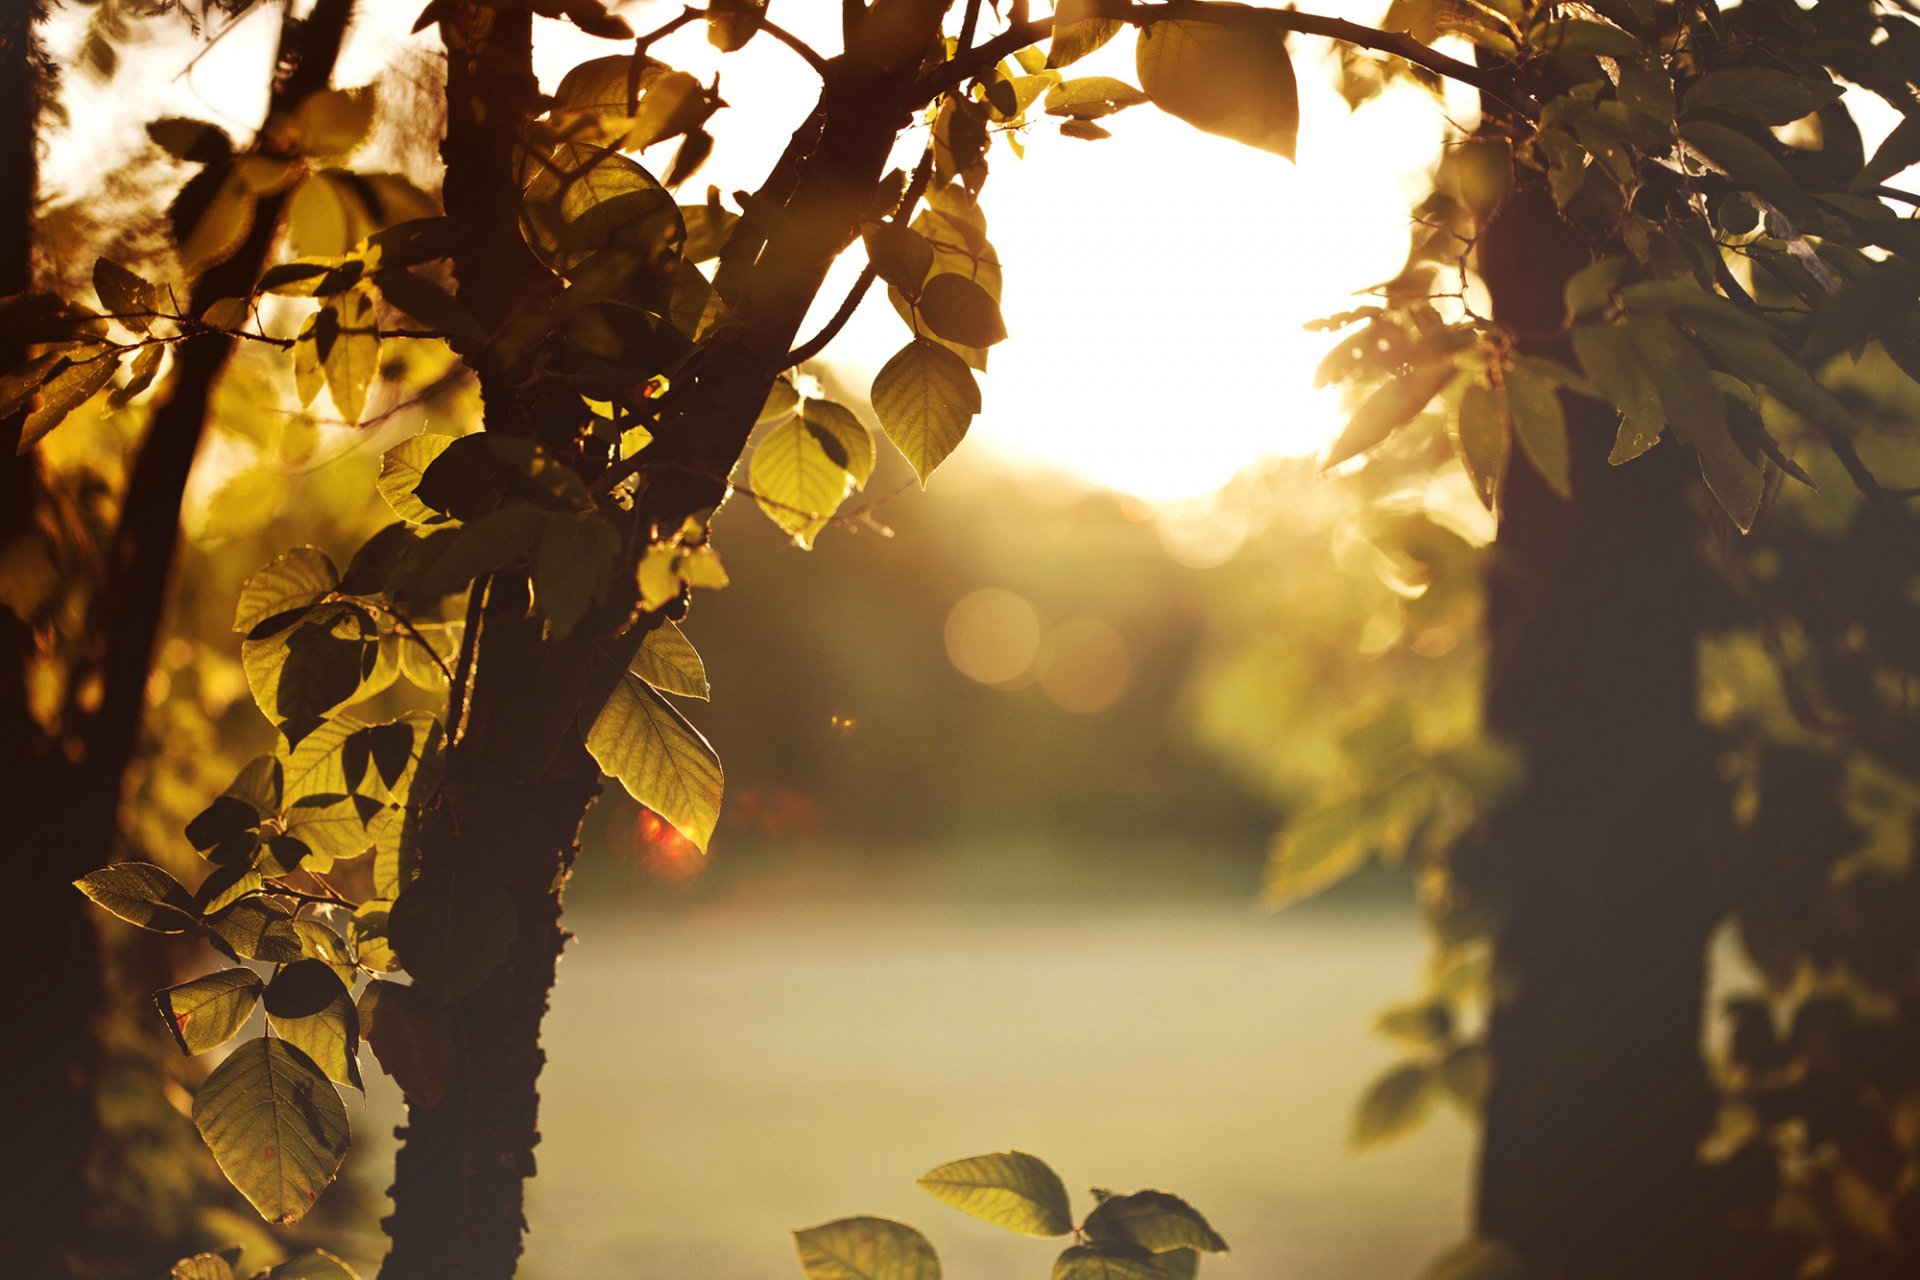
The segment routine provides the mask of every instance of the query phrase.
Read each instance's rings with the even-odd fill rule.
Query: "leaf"
[[[631,673],[656,689],[666,693],[705,700],[711,695],[702,659],[676,623],[663,619],[659,624],[646,633],[630,667]]]
[[[454,441],[455,437],[423,432],[392,447],[383,454],[376,487],[397,516],[413,524],[430,525],[444,523],[448,518],[445,514],[429,507],[414,494],[428,466]]]
[[[209,930],[234,954],[243,958],[278,964],[289,964],[302,958],[304,953],[300,936],[294,927],[292,913],[285,907],[258,897],[245,897],[206,920]]]
[[[765,18],[768,0],[711,0],[707,6],[708,36],[711,44],[725,54],[736,51],[748,42],[758,31]]]
[[[1555,493],[1565,500],[1571,498],[1570,451],[1567,428],[1559,396],[1554,387],[1523,364],[1516,364],[1505,371],[1503,382],[1504,398],[1512,423],[1514,436],[1525,454]]]
[[[1092,76],[1063,81],[1049,87],[1044,100],[1045,114],[1088,120],[1104,117],[1131,106],[1150,101],[1144,92],[1114,77]]]
[[[227,1256],[213,1253],[199,1253],[177,1261],[169,1271],[170,1280],[235,1280],[235,1274]],[[228,1251],[237,1259],[238,1249]]]
[[[262,991],[261,979],[250,969],[236,966],[157,991],[153,1000],[183,1053],[190,1055],[208,1051],[231,1039],[246,1024]]]
[[[869,261],[879,278],[900,289],[910,297],[918,297],[921,287],[933,265],[936,250],[926,237],[909,227],[890,221],[876,224],[863,231],[863,239]]]
[[[1640,317],[1629,317],[1620,325],[1593,324],[1576,327],[1571,338],[1574,350],[1586,374],[1603,396],[1621,412],[1622,420],[1618,438],[1608,461],[1617,466],[1645,452],[1657,442],[1666,425],[1666,414],[1654,380],[1636,355],[1632,329],[1643,322]]]
[[[381,341],[376,319],[376,305],[367,290],[357,287],[330,300],[319,314],[334,317],[331,327],[323,320],[316,326],[315,343],[326,385],[343,419],[350,425],[357,425],[361,419],[370,383],[378,371]]]
[[[542,262],[560,275],[570,277],[603,252],[623,255],[637,269],[663,274],[677,261],[687,233],[677,204],[669,191],[638,163],[611,149],[568,142],[554,149],[550,162],[538,166],[526,188],[521,224],[524,237]]]
[[[939,1280],[942,1271],[936,1254],[927,1238],[908,1224],[877,1217],[852,1217],[793,1232],[800,1263],[807,1280]]]
[[[845,452],[832,437],[818,432],[797,415],[765,431],[754,449],[749,466],[749,482],[758,505],[775,524],[792,535],[797,544],[806,549],[852,489],[854,479],[847,469]]]
[[[1200,1213],[1181,1197],[1162,1191],[1151,1190],[1106,1198],[1088,1215],[1082,1227],[1083,1234],[1094,1239],[1131,1243],[1157,1254],[1182,1249],[1224,1253],[1229,1246]]]
[[[1722,395],[1713,382],[1712,369],[1696,347],[1663,315],[1639,315],[1627,327],[1633,351],[1658,392],[1664,414],[1676,433],[1696,450],[1703,476],[1712,494],[1744,533],[1751,528],[1762,495],[1764,478],[1761,468],[1741,451],[1731,437]]]
[[[801,403],[800,416],[805,425],[834,460],[852,476],[856,488],[864,487],[877,463],[872,435],[851,410],[833,401],[808,399]]]
[[[232,630],[243,634],[249,633],[268,620],[318,603],[340,585],[339,573],[330,558],[317,547],[300,545],[284,553],[252,575],[242,587]]]
[[[232,156],[233,144],[223,130],[207,122],[181,117],[169,117],[147,123],[146,131],[154,142],[177,159],[191,163],[213,164]]]
[[[389,914],[389,938],[397,959],[420,986],[455,999],[473,992],[508,956],[519,926],[512,898],[504,888],[469,871],[432,870],[423,873],[401,891]]]
[[[372,980],[360,997],[358,1012],[367,1043],[384,1071],[400,1086],[410,1106],[431,1110],[444,1099],[457,1069],[457,1056],[451,1023],[444,1008],[419,989],[391,982]]]
[[[128,366],[129,379],[109,395],[108,405],[113,408],[124,408],[151,386],[161,366],[164,356],[164,349],[159,346],[149,346],[137,350]]]
[[[263,712],[295,742],[313,730],[329,712],[353,698],[364,675],[370,671],[377,651],[377,632],[371,618],[357,606],[335,603],[317,605],[293,624],[266,635],[250,635],[242,644],[242,665],[256,701]]]
[[[331,1080],[363,1089],[357,1059],[359,1036],[358,1019],[350,992],[338,974],[321,959],[306,957],[286,965],[276,974],[264,993],[263,1001],[270,1026],[285,1041],[311,1058]]]
[[[91,873],[73,882],[77,888],[97,905],[126,922],[160,933],[181,933],[195,926],[195,913],[191,897],[180,883],[160,867],[141,862],[121,862]]]
[[[256,1276],[253,1280],[359,1280],[358,1275],[339,1258],[324,1250],[314,1249],[297,1255]]]
[[[363,141],[372,127],[376,104],[372,86],[350,89],[325,89],[308,95],[294,111],[293,125],[299,135],[299,149],[306,155],[337,155],[350,151]]]
[[[1507,423],[1495,392],[1477,381],[1468,383],[1459,401],[1450,438],[1478,498],[1487,509],[1493,510],[1511,446]]]
[[[1330,469],[1378,446],[1410,422],[1459,375],[1460,370],[1445,361],[1414,366],[1404,374],[1393,378],[1368,395],[1330,449],[1321,469]]]
[[[981,404],[979,388],[965,362],[945,347],[918,337],[890,359],[875,378],[870,398],[885,433],[913,466],[923,487],[934,469],[953,451],[964,437]]]
[[[1088,55],[1110,41],[1125,26],[1121,20],[1097,16],[1104,8],[1103,0],[1061,0],[1054,10],[1054,21],[1045,65],[1049,70],[1064,67]]]
[[[193,1119],[223,1173],[267,1221],[288,1225],[300,1220],[335,1176],[350,1142],[347,1114],[337,1093],[312,1060],[296,1048],[276,1039],[259,1038],[242,1043],[202,1084],[191,1106]]]
[[[1920,116],[1906,115],[1888,134],[1850,185],[1852,191],[1868,191],[1896,176],[1920,161]]]
[[[1471,1111],[1477,1112],[1484,1102],[1490,1078],[1491,1066],[1490,1056],[1484,1042],[1456,1045],[1441,1061],[1435,1071],[1438,1081],[1456,1101]]]
[[[1768,67],[1750,66],[1710,71],[1693,82],[1684,94],[1683,109],[1689,115],[1701,112],[1723,112],[1766,125],[1782,126],[1800,119],[1841,97],[1842,87],[1829,81],[1798,76]]]
[[[617,778],[635,800],[652,810],[704,852],[708,846],[720,811],[724,779],[720,761],[705,738],[645,682],[624,675],[585,733],[586,746],[605,774]]]
[[[110,350],[103,354],[86,359],[53,366],[43,382],[39,384],[35,403],[22,426],[18,452],[24,453],[108,383],[120,367],[120,351]]]
[[[1680,135],[1688,145],[1723,171],[1736,183],[1764,199],[1797,222],[1811,221],[1815,214],[1813,203],[1785,167],[1760,144],[1732,128],[1704,121],[1686,120],[1679,125]]]
[[[1174,1274],[1167,1265],[1175,1255],[1163,1258],[1135,1244],[1116,1240],[1093,1240],[1086,1244],[1070,1246],[1058,1256],[1052,1270],[1052,1280],[1175,1280]]]
[[[1022,1234],[1044,1237],[1063,1235],[1073,1228],[1067,1192],[1059,1177],[1046,1163],[1026,1153],[1012,1151],[975,1156],[940,1166],[916,1180],[919,1186],[945,1203],[982,1220]]]
[[[603,593],[615,570],[621,547],[621,536],[611,523],[595,513],[551,513],[541,531],[531,567],[536,605],[550,623],[554,639],[567,637]]]
[[[978,282],[963,275],[949,272],[935,275],[923,285],[916,307],[917,314],[937,336],[970,347],[987,347],[1004,339],[1007,335],[998,303]]]
[[[1373,806],[1354,801],[1327,806],[1309,813],[1276,836],[1271,847],[1268,872],[1262,896],[1263,905],[1276,910],[1320,893],[1358,870],[1372,852],[1374,828],[1367,821]]]
[[[1416,1125],[1424,1117],[1432,1098],[1430,1070],[1422,1063],[1409,1062],[1393,1068],[1377,1079],[1364,1096],[1355,1115],[1352,1140],[1356,1148],[1365,1148],[1401,1135]]]
[[[1135,62],[1142,90],[1161,108],[1201,129],[1293,160],[1299,121],[1298,87],[1282,34],[1272,28],[1247,26],[1231,29],[1205,21],[1153,21],[1140,30]]]
[[[188,181],[169,206],[169,217],[183,274],[192,277],[233,256],[251,231],[255,215],[255,198],[241,170],[229,161],[216,162]]]
[[[104,310],[138,332],[147,332],[157,304],[157,294],[154,286],[136,273],[106,258],[98,258],[95,264],[92,277],[96,293]]]

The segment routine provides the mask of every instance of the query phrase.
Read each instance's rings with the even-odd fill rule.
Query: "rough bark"
[[[1707,815],[1715,792],[1711,743],[1695,721],[1696,643],[1706,584],[1689,497],[1694,458],[1672,439],[1624,467],[1607,465],[1614,415],[1567,396],[1573,451],[1573,499],[1564,502],[1516,455],[1489,575],[1490,650],[1486,697],[1488,727],[1521,750],[1527,774],[1523,795],[1495,823],[1512,899],[1497,941],[1489,1044],[1493,1069],[1478,1180],[1478,1231],[1518,1249],[1535,1280],[1697,1277],[1710,1244],[1702,1217],[1696,1152],[1713,1114],[1701,1052],[1705,947],[1713,919]],[[1481,234],[1481,265],[1498,318],[1524,334],[1557,329],[1563,281],[1590,257],[1587,246],[1539,191],[1520,191]]]

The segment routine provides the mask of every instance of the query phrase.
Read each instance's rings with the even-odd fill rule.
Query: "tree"
[[[204,937],[233,957],[279,965],[268,983],[244,965],[161,993],[161,1008],[190,1052],[224,1043],[262,1001],[275,1035],[243,1042],[200,1087],[194,1117],[226,1172],[269,1220],[296,1221],[333,1176],[348,1139],[335,1085],[355,1086],[361,1037],[409,1095],[385,1275],[508,1277],[520,1252],[522,1188],[537,1140],[539,1027],[563,942],[559,902],[584,812],[607,773],[698,845],[711,833],[723,784],[718,759],[665,695],[705,696],[705,681],[676,627],[696,590],[725,583],[707,527],[757,429],[744,489],[805,545],[872,469],[872,439],[846,406],[799,399],[783,375],[824,350],[868,288],[884,279],[913,336],[874,382],[873,412],[923,480],[958,445],[981,402],[972,372],[1001,337],[999,268],[979,205],[991,143],[1041,110],[1091,142],[1113,112],[1147,101],[1208,130],[1287,156],[1299,127],[1288,33],[1339,41],[1350,94],[1398,74],[1477,89],[1482,122],[1424,206],[1410,270],[1334,327],[1360,327],[1329,362],[1332,375],[1368,388],[1330,463],[1378,449],[1443,399],[1462,466],[1505,527],[1495,555],[1489,724],[1516,744],[1528,777],[1518,800],[1485,823],[1486,847],[1515,865],[1515,905],[1496,939],[1489,1134],[1478,1217],[1487,1243],[1546,1276],[1690,1273],[1702,1262],[1673,1236],[1697,1200],[1694,1151],[1709,1114],[1697,1049],[1700,955],[1710,917],[1692,883],[1698,825],[1715,803],[1708,748],[1692,719],[1700,583],[1686,496],[1695,465],[1735,526],[1753,525],[1769,468],[1799,471],[1755,405],[1772,399],[1822,430],[1889,531],[1906,539],[1905,513],[1852,445],[1853,417],[1809,372],[1819,359],[1871,340],[1910,364],[1912,233],[1881,185],[1916,156],[1904,124],[1870,160],[1847,156],[1848,118],[1828,69],[1914,108],[1898,52],[1912,25],[1859,3],[1699,14],[1621,0],[1574,13],[1510,3],[1460,14],[1406,4],[1385,32],[1322,16],[1224,3],[1066,3],[1050,18],[1012,2],[994,23],[978,0],[846,0],[841,53],[827,58],[742,0],[687,11],[541,93],[530,61],[536,14],[622,41],[633,33],[594,0],[487,6],[434,1],[421,16],[447,46],[444,215],[371,230],[346,252],[240,270],[247,217],[294,181],[351,187],[352,178],[278,163],[285,127],[315,155],[363,109],[352,92],[307,96],[238,154],[202,126],[167,124],[183,156],[205,163],[174,222],[196,305],[182,313],[125,268],[103,266],[105,315],[64,301],[27,335],[43,348],[4,384],[50,430],[83,375],[99,390],[145,333],[240,336],[286,349],[296,391],[358,419],[387,342],[446,341],[479,383],[484,431],[411,440],[389,452],[379,488],[398,516],[340,570],[315,548],[294,548],[247,583],[235,618],[255,699],[283,736],[186,830],[214,868],[194,891],[145,864],[112,865],[81,880],[93,901],[138,925]],[[698,171],[719,93],[651,57],[654,41],[702,19],[720,48],[776,39],[820,74],[822,94],[757,192],[682,206],[667,192]],[[366,724],[351,709],[408,664],[446,703]],[[868,266],[823,333],[799,332],[831,263],[859,240]],[[1139,86],[1059,70],[1135,26]],[[888,166],[920,111],[931,113],[931,143],[909,172]],[[1614,984],[1597,975],[1629,928],[1645,941]],[[1770,129],[1814,115],[1826,145],[1788,145]],[[1661,910],[1645,912],[1646,877],[1681,869]],[[1472,64],[1430,47],[1444,29],[1477,42]],[[671,142],[662,180],[630,157]],[[129,533],[169,540],[175,511]],[[1623,1059],[1605,1051],[1629,1034],[1648,1047]]]

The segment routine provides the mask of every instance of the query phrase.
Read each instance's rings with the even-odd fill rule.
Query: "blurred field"
[[[1265,917],[1241,898],[1210,894],[1158,905],[1132,896],[1068,908],[1030,900],[878,899],[818,893],[729,895],[676,910],[582,903],[549,1024],[539,1176],[532,1185],[527,1279],[635,1277],[741,1280],[797,1276],[788,1230],[838,1216],[873,1212],[913,1221],[932,1236],[954,1280],[1046,1276],[1055,1248],[975,1223],[919,1192],[912,1178],[946,1159],[1015,1145],[1054,1162],[1085,1212],[1087,1186],[1168,1186],[1194,1199],[1235,1247],[1204,1269],[1214,1277],[1375,1280],[1410,1275],[1460,1231],[1468,1127],[1440,1113],[1409,1141],[1358,1157],[1344,1140],[1355,1092],[1393,1051],[1366,1030],[1371,1010],[1411,989],[1423,951],[1412,910],[1363,897]],[[362,1133],[389,1127],[381,1114]]]

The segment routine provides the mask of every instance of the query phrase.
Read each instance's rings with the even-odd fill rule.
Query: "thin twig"
[[[785,365],[789,368],[803,364],[819,355],[844,328],[877,278],[877,270],[871,260],[863,269],[844,301],[820,332],[813,338],[788,354]],[[888,221],[897,225],[904,225],[911,220],[914,208],[924,191],[931,174],[932,154],[931,149],[923,154],[899,207]]]

